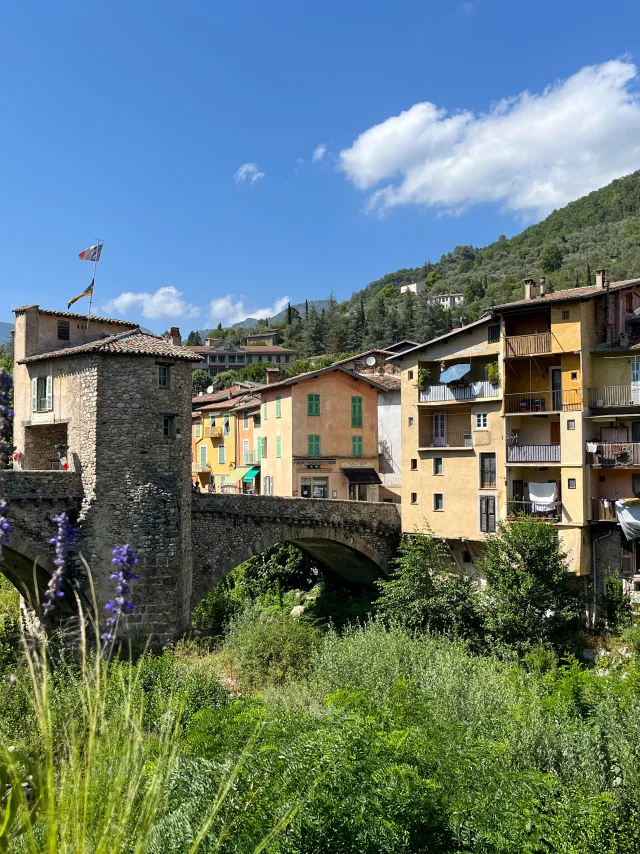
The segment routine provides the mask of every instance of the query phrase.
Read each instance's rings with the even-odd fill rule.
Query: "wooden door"
[[[560,444],[560,422],[550,422],[550,444]]]

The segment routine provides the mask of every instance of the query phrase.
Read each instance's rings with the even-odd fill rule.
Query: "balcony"
[[[640,467],[640,443],[626,442],[609,443],[601,442],[587,444],[597,444],[597,451],[591,453],[591,465],[595,467],[619,468],[636,467]]]
[[[594,387],[589,389],[589,406],[596,409],[612,407],[640,406],[640,384],[635,384],[631,385]]]
[[[222,438],[223,433],[223,429],[222,425],[218,426],[211,426],[205,425],[203,433],[204,438],[211,438],[209,439],[218,438]]]
[[[560,444],[542,443],[544,444],[511,444],[507,446],[507,463],[560,463],[561,459],[560,450]]]
[[[419,391],[419,403],[468,401],[485,398],[496,398],[500,396],[500,385],[484,380],[458,386],[451,386],[444,384],[429,385]]]
[[[544,354],[548,354],[552,352],[551,345],[552,343],[551,332],[514,336],[508,336],[506,339],[506,357],[524,357]]]
[[[598,498],[591,498],[592,510],[591,521],[604,521],[617,522],[617,517],[615,509],[615,503],[612,499]]]
[[[559,522],[562,518],[562,504],[556,500],[554,510],[540,510],[534,509],[535,505],[532,501],[514,500],[512,499],[507,501],[507,516],[512,519],[521,516],[527,516],[546,520],[552,522]]]
[[[459,431],[447,431],[443,433],[434,435],[432,431],[420,428],[419,449],[442,448],[472,448],[472,436],[471,432]]]
[[[198,463],[192,463],[192,472],[197,473],[206,472],[210,471],[210,464],[208,463],[196,462]]]
[[[257,452],[245,452],[243,456],[243,465],[250,465],[258,462],[257,457]]]
[[[570,390],[546,391],[533,391],[505,395],[505,413],[510,414],[542,413],[579,410],[582,408],[582,394],[580,389],[568,389]]]

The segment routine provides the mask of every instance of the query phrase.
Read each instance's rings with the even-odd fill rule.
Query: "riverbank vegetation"
[[[0,591],[5,620],[0,701],[0,775],[7,791],[0,809],[0,851],[33,852],[272,852],[279,854],[425,852],[430,854],[540,852],[630,854],[640,849],[637,793],[640,783],[640,657],[628,603],[613,577],[599,603],[600,622],[587,628],[583,590],[569,575],[552,525],[526,520],[501,527],[487,548],[486,587],[452,573],[445,550],[429,535],[404,540],[394,575],[373,592],[350,588],[344,580],[319,574],[311,561],[291,546],[277,547],[237,568],[198,606],[193,637],[159,653],[145,653],[132,662],[127,654],[98,656],[57,637],[45,643],[17,641],[15,599],[5,584]]]

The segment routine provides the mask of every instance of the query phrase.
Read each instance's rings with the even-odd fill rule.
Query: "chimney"
[[[170,327],[169,337],[173,345],[178,346],[182,346],[182,341],[179,327]]]
[[[546,287],[546,278],[542,275],[539,280],[539,296],[542,296],[541,297],[545,295]]]
[[[267,367],[266,371],[267,377],[266,381],[267,385],[269,385],[278,382],[280,378],[280,369],[276,367]]]
[[[604,289],[605,283],[605,276],[606,274],[604,269],[598,269],[595,273],[595,281],[597,289]]]
[[[524,296],[525,300],[532,300],[535,296],[535,284],[534,279],[528,278],[524,280],[524,286],[525,294]]]

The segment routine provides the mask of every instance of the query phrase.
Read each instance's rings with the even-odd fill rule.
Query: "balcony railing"
[[[472,448],[472,436],[471,432],[459,431],[448,431],[443,434],[435,435],[429,430],[420,429],[419,444],[420,448],[436,448],[440,447],[447,448]]]
[[[509,357],[538,355],[539,354],[551,353],[551,333],[549,332],[531,334],[516,336],[508,336],[506,339],[506,355]]]
[[[594,466],[611,467],[621,467],[640,466],[640,443],[627,442],[611,443],[597,442],[597,452],[591,453],[591,463]]]
[[[597,409],[609,407],[640,406],[640,384],[634,384],[629,385],[596,387],[589,389],[589,406]]]
[[[582,394],[580,389],[568,389],[570,390],[547,391],[532,391],[523,393],[505,394],[505,412],[513,414],[518,413],[530,413],[580,410],[582,406]]]
[[[592,521],[610,521],[617,522],[617,515],[615,509],[615,503],[613,499],[597,498],[592,498]]]
[[[210,471],[210,463],[204,463],[198,462],[196,463],[192,463],[192,472],[206,472]]]
[[[544,463],[549,462],[560,463],[560,444],[548,444],[515,444],[507,446],[507,463]]]
[[[204,425],[204,438],[221,438],[223,434],[223,429],[222,425],[218,426],[214,426]]]
[[[245,452],[243,456],[243,465],[250,465],[257,461],[257,452]]]
[[[562,506],[561,502],[556,501],[554,510],[542,510],[537,508],[541,505],[536,505],[534,502],[518,500],[508,500],[507,505],[507,514],[509,517],[518,516],[530,516],[551,521],[559,521],[562,517]]]
[[[474,400],[480,398],[500,397],[500,388],[499,384],[486,381],[473,381],[467,385],[455,386],[449,386],[445,384],[436,384],[427,386],[419,392],[419,403]]]

